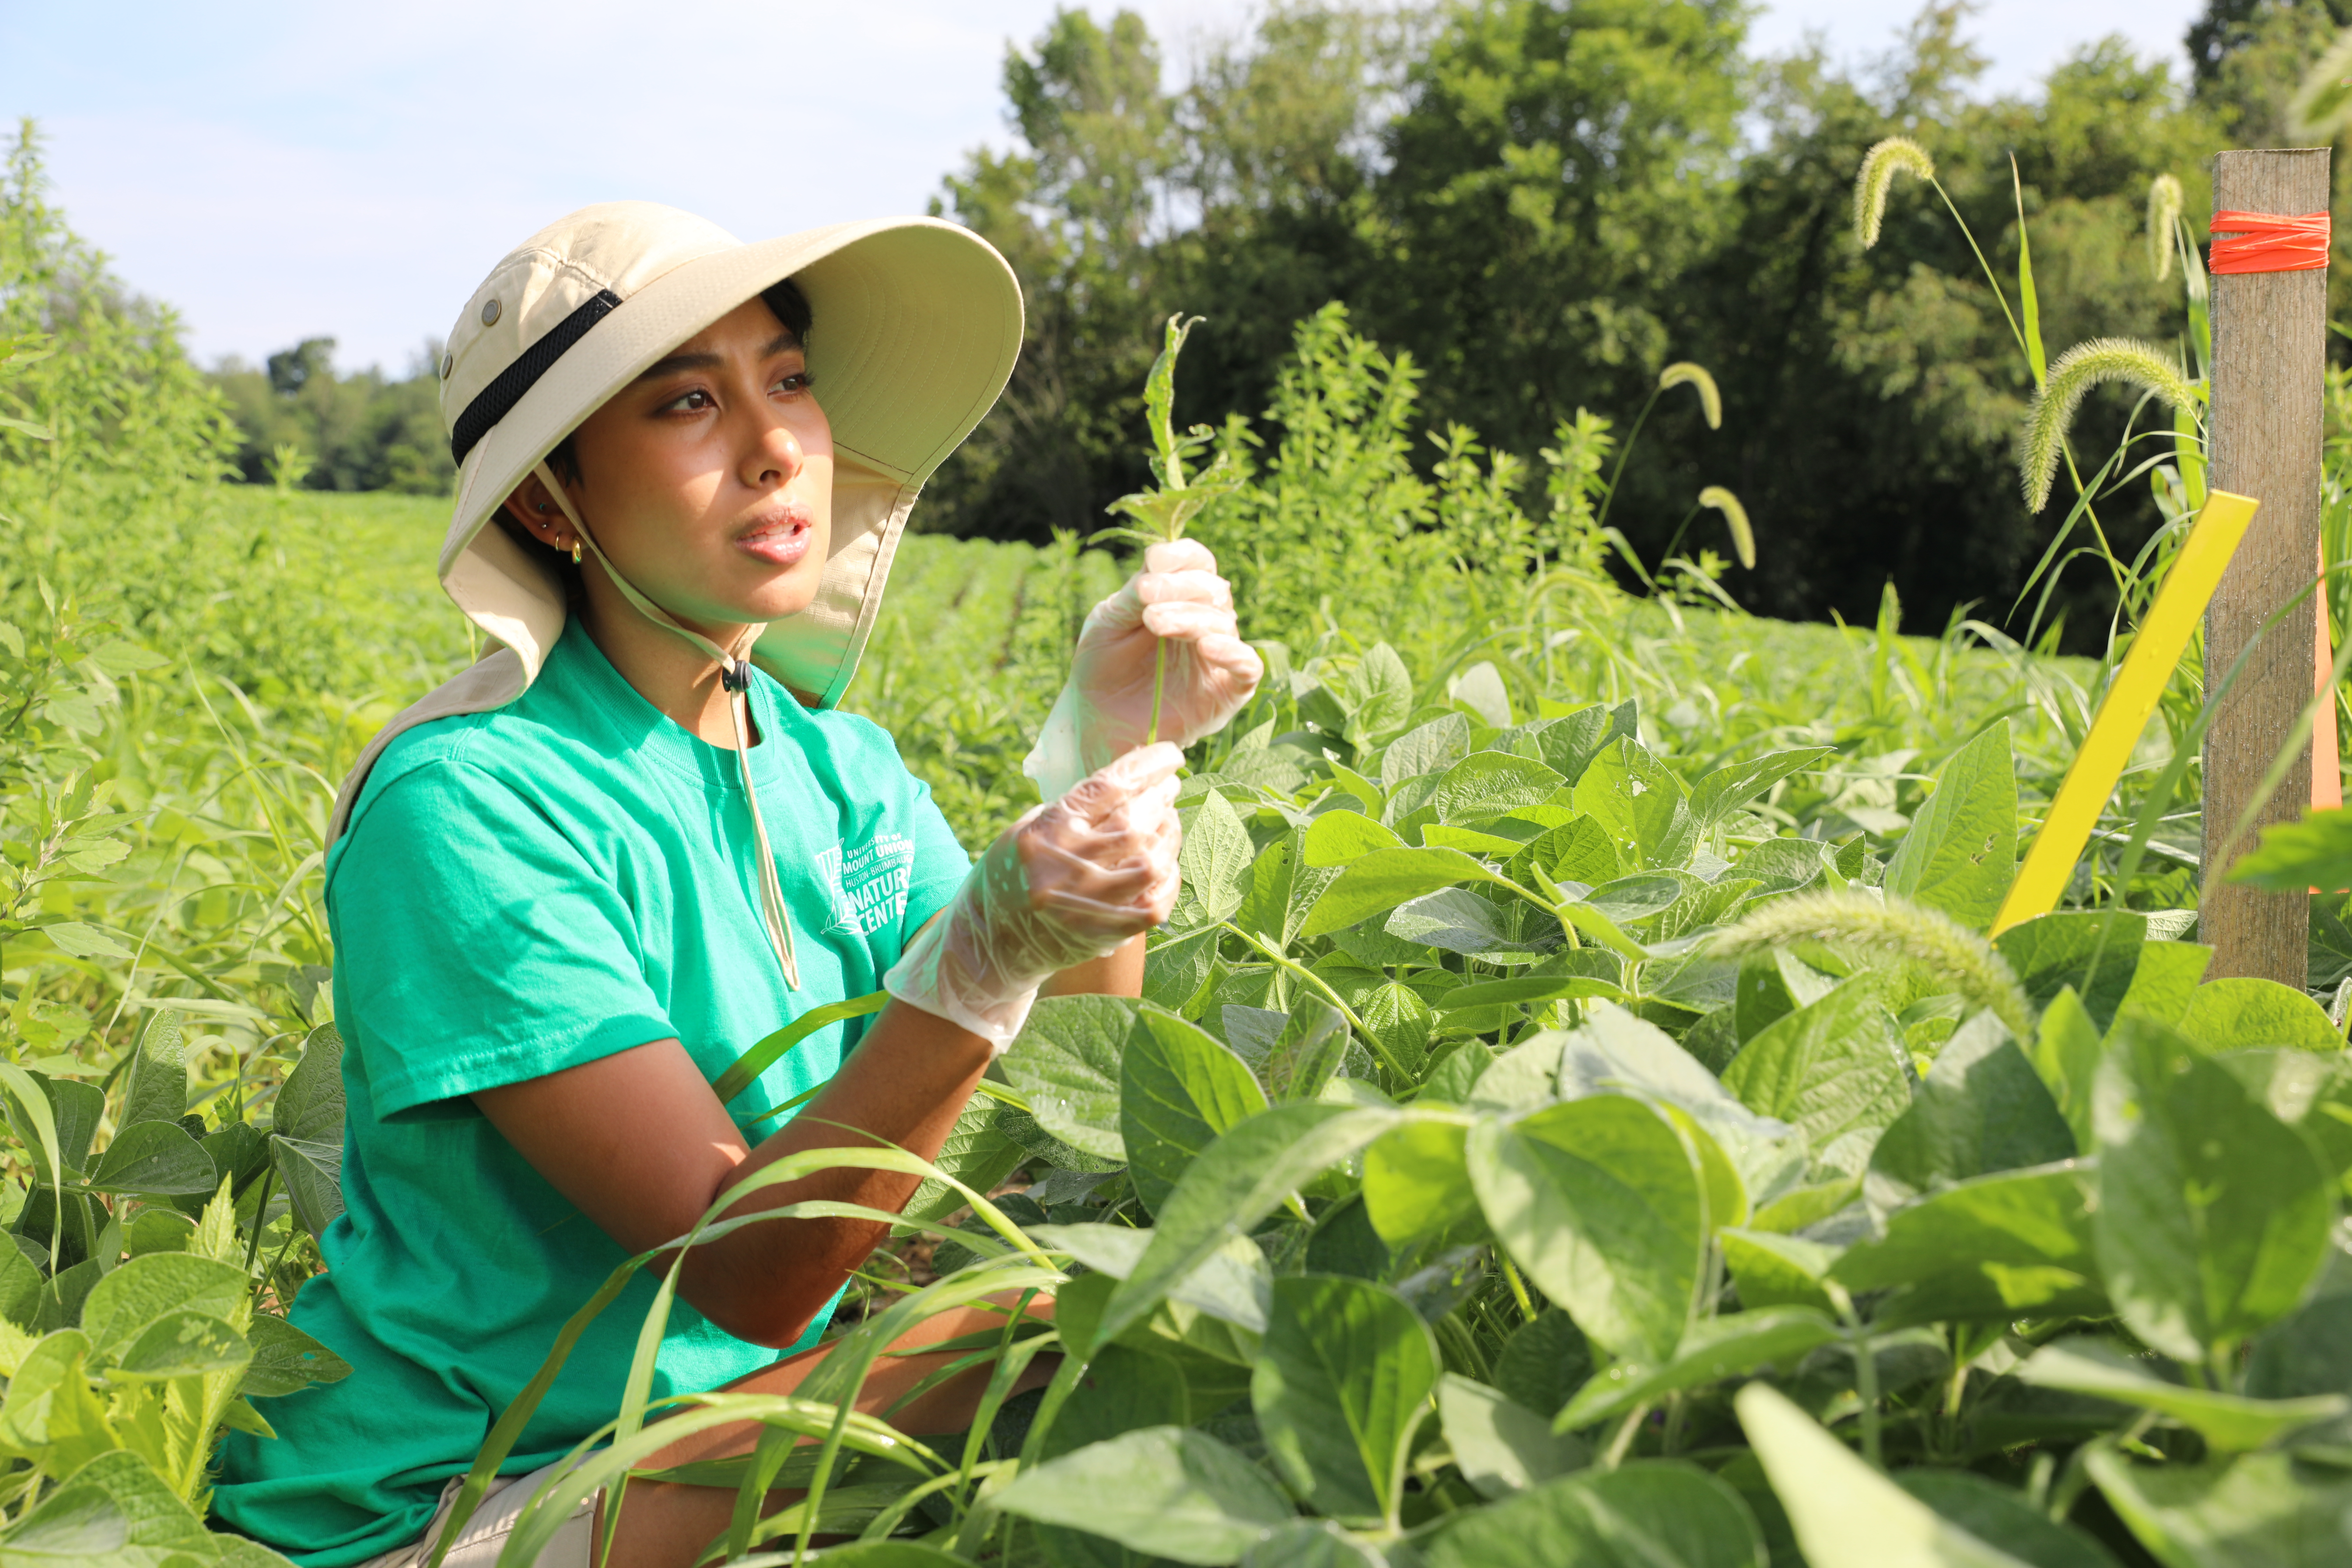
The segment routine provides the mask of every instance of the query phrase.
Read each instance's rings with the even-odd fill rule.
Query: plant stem
[[[1165,640],[1161,639],[1156,644],[1153,696],[1150,724],[1145,743],[1149,745],[1159,741],[1162,710],[1167,658]]]
[[[1325,980],[1311,970],[1291,959],[1261,938],[1228,921],[1220,922],[1223,930],[1238,937],[1282,970],[1295,974],[1317,989],[1340,1012],[1349,1025],[1400,1081],[1410,1084],[1419,1081],[1401,1065],[1382,1043]]]
[[[1532,1321],[1538,1315],[1528,1290],[1518,1272],[1508,1257],[1497,1253],[1504,1276],[1524,1321]]]
[[[1596,1466],[1604,1472],[1612,1471],[1620,1466],[1631,1447],[1634,1438],[1652,1408],[1651,1402],[1643,1402],[1628,1413],[1619,1426]]]

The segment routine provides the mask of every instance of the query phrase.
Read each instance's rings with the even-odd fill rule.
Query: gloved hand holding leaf
[[[1107,529],[1094,537],[1128,539],[1146,545],[1145,569],[1088,615],[1080,637],[1072,671],[1024,769],[1049,801],[1087,774],[1135,747],[1165,739],[1184,746],[1217,731],[1250,699],[1263,672],[1262,660],[1238,637],[1231,592],[1206,547],[1182,538],[1184,527],[1209,502],[1236,488],[1223,454],[1197,479],[1188,483],[1184,466],[1213,437],[1206,426],[1177,433],[1171,419],[1174,369],[1185,338],[1201,319],[1178,314],[1168,319],[1163,347],[1147,380],[1145,398],[1158,489],[1120,498],[1109,510],[1134,519],[1139,526]]]

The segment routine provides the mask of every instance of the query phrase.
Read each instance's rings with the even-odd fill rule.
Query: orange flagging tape
[[[2209,229],[2211,235],[2210,271],[2215,275],[2323,269],[2327,266],[2331,235],[2329,213],[2322,211],[2294,216],[2223,210],[2215,212]]]

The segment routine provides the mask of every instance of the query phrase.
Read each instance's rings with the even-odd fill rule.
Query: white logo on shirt
[[[815,858],[820,879],[832,906],[833,920],[827,931],[864,937],[902,921],[908,905],[914,853],[912,840],[900,835],[882,834],[855,850],[837,845]]]

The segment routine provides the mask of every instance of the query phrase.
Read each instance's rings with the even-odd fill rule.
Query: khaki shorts
[[[557,1467],[552,1466],[523,1476],[496,1479],[443,1561],[445,1568],[492,1568],[507,1543],[519,1517],[533,1495]],[[537,1568],[589,1568],[597,1494],[593,1493],[577,1505],[537,1559]],[[416,1542],[366,1561],[359,1568],[419,1568],[429,1560],[464,1478],[459,1475],[447,1482],[433,1520]]]

